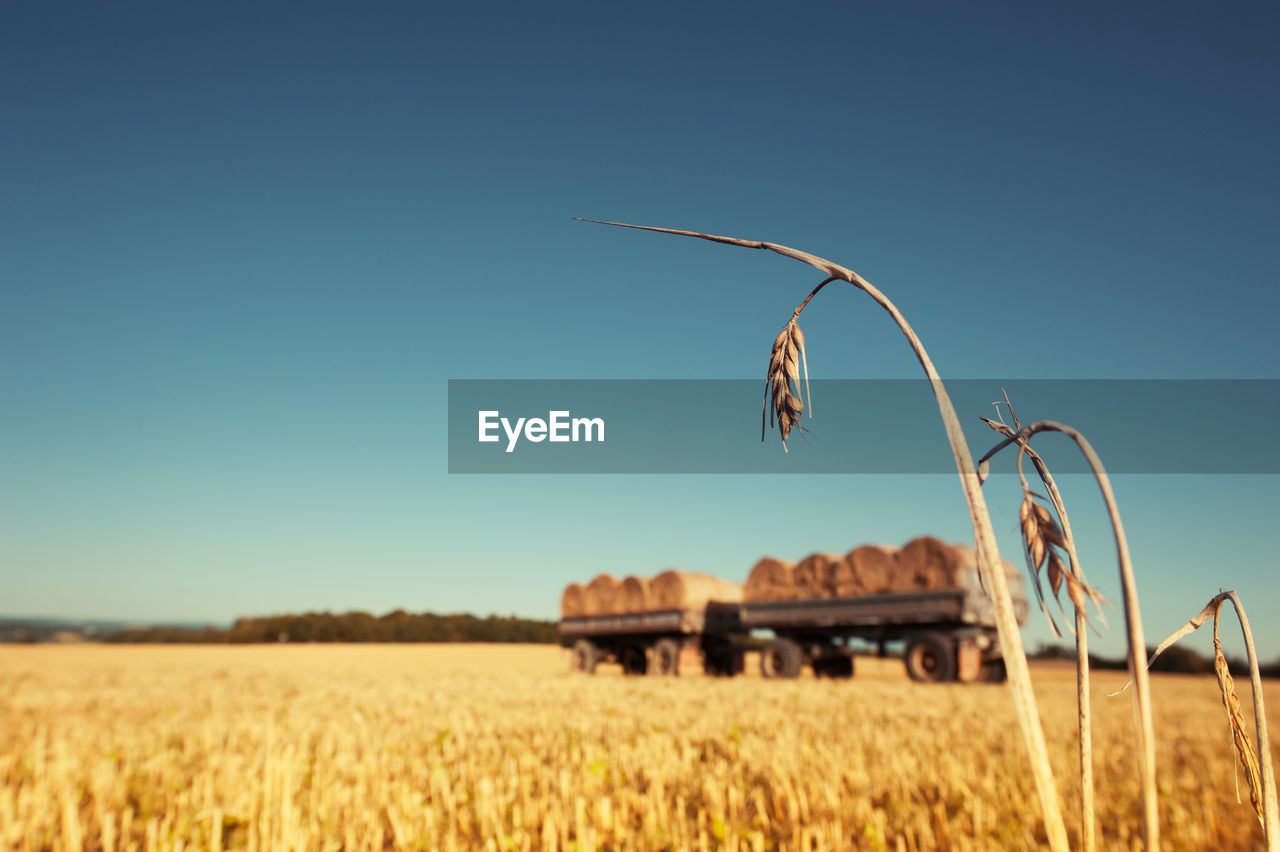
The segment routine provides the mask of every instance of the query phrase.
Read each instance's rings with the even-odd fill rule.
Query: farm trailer
[[[955,588],[858,596],[737,603],[710,602],[704,608],[564,618],[558,623],[562,644],[572,648],[573,670],[590,673],[602,661],[618,661],[626,674],[677,675],[681,650],[689,647],[701,653],[706,673],[726,677],[743,671],[743,654],[754,631],[770,631],[773,635],[760,651],[760,670],[764,678],[795,678],[807,664],[818,677],[851,678],[855,664],[848,640],[857,638],[877,645],[882,656],[889,642],[904,642],[904,664],[911,679],[924,682],[1004,681],[1005,669],[998,641],[993,606],[980,586],[976,568],[963,570],[961,586]],[[1008,575],[1020,626],[1026,623],[1028,608],[1020,576]]]

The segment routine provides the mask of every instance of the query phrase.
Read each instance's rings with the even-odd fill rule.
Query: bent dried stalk
[[[1095,850],[1095,790],[1092,751],[1091,699],[1090,668],[1087,629],[1087,617],[1081,606],[1075,608],[1075,624],[1078,722],[1080,788],[1080,833],[1082,849],[1086,852]],[[1079,561],[1069,517],[1055,481],[1046,463],[1024,438],[1018,442],[1020,453],[1030,458],[1047,492],[1061,523],[1071,570],[1085,588],[1089,588]],[[1021,426],[1006,393],[1005,400],[1014,424],[1013,429],[1004,423],[981,418],[990,428],[1008,437],[1015,435]],[[1105,625],[1105,619],[1099,608],[1099,614]]]
[[[1155,773],[1154,729],[1151,712],[1150,691],[1147,668],[1140,662],[1140,655],[1145,653],[1145,642],[1131,560],[1123,527],[1107,473],[1091,444],[1075,429],[1060,423],[1046,420],[1028,425],[989,450],[979,462],[979,469],[985,479],[989,459],[1010,444],[1026,442],[1035,434],[1045,431],[1062,432],[1074,441],[1090,465],[1102,494],[1112,525],[1120,568],[1128,644],[1128,660],[1132,679],[1136,685],[1137,722],[1139,737],[1139,769],[1146,850],[1159,850],[1159,827]]]
[[[1235,591],[1224,591],[1212,598],[1203,609],[1180,628],[1163,640],[1145,663],[1144,671],[1170,646],[1202,625],[1212,616],[1214,620],[1213,637],[1215,652],[1215,669],[1238,756],[1251,782],[1251,798],[1263,827],[1267,852],[1280,852],[1280,807],[1277,803],[1277,792],[1260,671],[1249,622],[1242,603]],[[1255,727],[1258,743],[1255,757],[1243,725],[1243,720],[1218,637],[1219,614],[1222,604],[1231,601],[1239,619],[1246,647],[1252,687]],[[1260,769],[1259,790],[1254,789],[1251,765]],[[1112,695],[1117,695],[1128,688],[1127,684]]]
[[[1025,653],[1006,579],[1000,566],[998,548],[979,480],[961,425],[941,378],[919,339],[895,305],[879,290],[853,271],[811,254],[777,244],[664,228],[588,219],[579,219],[602,224],[692,237],[735,246],[771,251],[807,264],[824,272],[829,277],[815,288],[796,311],[796,316],[826,284],[835,280],[845,281],[866,293],[890,315],[904,335],[929,379],[953,455],[973,526],[980,571],[993,600],[999,637],[1013,694],[1015,708],[1029,755],[1050,847],[1054,850],[1069,849],[1055,781],[1052,774]]]

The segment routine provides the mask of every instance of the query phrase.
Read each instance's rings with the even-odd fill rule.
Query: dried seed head
[[[776,423],[782,437],[785,452],[787,439],[793,428],[800,428],[799,423],[804,406],[799,394],[800,360],[804,359],[804,339],[794,318],[774,340],[767,373],[764,410],[769,412],[769,425]],[[762,441],[764,438],[764,426],[765,412],[762,410]]]
[[[1048,558],[1047,575],[1052,591],[1055,596],[1059,593],[1066,572],[1060,559],[1057,554],[1051,553]]]
[[[1066,555],[1068,548],[1065,534],[1048,508],[1037,500],[1043,498],[1027,489],[1019,508],[1019,518],[1025,554],[1037,597],[1055,635],[1062,635],[1047,607],[1040,582],[1040,570],[1044,569],[1054,598],[1061,610],[1060,592],[1065,581],[1068,596],[1079,611],[1083,612],[1086,596],[1097,601],[1102,600],[1095,591],[1079,578]]]
[[[1220,600],[1214,615],[1213,635],[1214,653],[1214,666],[1236,751],[1245,772],[1251,802],[1260,823],[1265,822],[1262,803],[1260,773],[1258,759],[1248,734],[1245,720],[1227,661],[1223,653],[1218,635],[1219,616],[1222,603]]]
[[[1085,611],[1086,590],[1092,592],[1076,577],[1074,573],[1068,573],[1066,576],[1068,595],[1076,609],[1081,612]]]

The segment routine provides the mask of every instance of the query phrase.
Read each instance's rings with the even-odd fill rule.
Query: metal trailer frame
[[[599,661],[618,661],[627,674],[677,674],[680,649],[692,647],[702,653],[708,674],[731,675],[742,672],[743,647],[752,631],[772,631],[775,637],[761,650],[761,670],[764,677],[793,678],[808,664],[818,676],[841,678],[853,675],[853,657],[846,640],[857,638],[877,644],[883,657],[887,642],[906,640],[904,659],[909,676],[918,681],[1003,681],[1005,674],[992,605],[980,584],[976,570],[970,570],[959,588],[845,597],[738,603],[708,603],[705,608],[566,618],[559,622],[562,645],[574,647],[574,669],[591,672]],[[1018,624],[1025,624],[1029,610],[1019,577],[1010,576]]]

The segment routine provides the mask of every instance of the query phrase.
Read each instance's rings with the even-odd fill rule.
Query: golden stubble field
[[[498,850],[819,849],[1034,849],[1043,845],[1034,793],[1005,686],[914,685],[889,661],[867,660],[852,681],[711,679],[688,670],[678,679],[626,678],[605,666],[596,678],[568,673],[567,652],[552,647],[487,645],[315,646],[0,646],[0,849]],[[1247,802],[1236,803],[1236,763],[1214,679],[1157,675],[1154,684],[1162,820],[1167,849],[1258,849],[1263,834]],[[1123,678],[1108,673],[1095,678],[1100,839],[1104,848],[1138,848],[1141,834],[1128,697],[1104,698]],[[1042,665],[1034,669],[1052,756],[1073,823],[1076,793],[1073,669]],[[1280,690],[1267,684],[1274,731]]]

